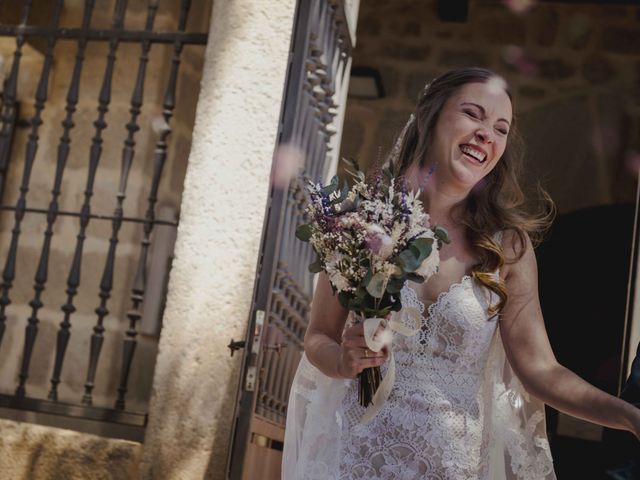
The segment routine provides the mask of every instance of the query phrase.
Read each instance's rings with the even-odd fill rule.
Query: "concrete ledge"
[[[5,420],[0,420],[0,475],[2,479],[23,480],[122,480],[137,479],[141,450],[141,443],[109,438],[57,428]]]

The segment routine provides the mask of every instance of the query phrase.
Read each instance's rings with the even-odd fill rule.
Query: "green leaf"
[[[367,287],[371,280],[373,276],[373,273],[371,269],[369,268],[366,273],[361,282],[361,286],[362,285],[365,287]]]
[[[448,234],[448,232],[444,227],[436,226],[434,228],[434,233],[437,239],[444,243],[449,244],[450,240]]]
[[[349,308],[350,299],[351,299],[349,292],[341,291],[338,295],[338,300],[341,305],[345,308]]]
[[[337,175],[333,176],[329,184],[323,188],[323,192],[328,195],[331,195],[339,186],[339,179]]]
[[[396,293],[400,292],[405,282],[405,277],[398,277],[392,276],[389,280],[386,288],[387,292],[392,293]]]
[[[410,247],[414,253],[417,249],[418,255],[417,253],[418,261],[421,263],[425,259],[431,254],[434,240],[432,238],[428,238],[422,237],[423,238],[418,238],[411,242]]]
[[[308,242],[312,236],[313,230],[312,226],[309,224],[304,224],[299,226],[298,226],[296,230],[295,235],[299,240],[306,242]]]
[[[355,294],[355,298],[362,300],[362,299],[366,298],[366,297],[368,293],[365,287],[361,285],[359,285],[356,290]]]
[[[372,297],[377,298],[382,298],[385,290],[385,277],[383,273],[379,272],[373,276],[369,282],[366,287],[367,291]]]
[[[407,273],[407,279],[417,283],[424,283],[425,279],[425,278],[421,276],[414,273]]]
[[[312,263],[308,266],[308,270],[312,273],[318,273],[322,271],[323,269],[323,265],[322,263],[319,259]]]
[[[398,258],[401,263],[402,268],[407,272],[413,272],[420,267],[421,263],[411,249],[406,249],[399,254]]]

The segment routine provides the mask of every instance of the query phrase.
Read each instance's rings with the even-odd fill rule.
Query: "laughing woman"
[[[378,413],[368,424],[360,421],[365,409],[358,403],[357,374],[367,367],[380,366],[384,375],[388,354],[367,349],[361,324],[353,326],[348,313],[334,297],[327,277],[321,273],[312,303],[311,317],[304,343],[305,352],[292,387],[288,411],[283,468],[283,479],[491,479],[555,479],[544,419],[544,402],[565,413],[611,428],[628,430],[640,436],[640,409],[590,385],[557,362],[548,341],[538,296],[536,261],[533,246],[549,222],[549,216],[528,214],[522,209],[523,195],[517,180],[522,159],[517,150],[517,136],[512,98],[505,82],[487,69],[467,68],[443,74],[425,88],[389,159],[395,170],[415,189],[420,188],[422,201],[433,222],[447,229],[452,243],[442,249],[439,273],[423,284],[408,282],[401,291],[401,305],[417,308],[423,313],[419,333],[411,337],[394,337],[392,348],[399,371],[392,392]]]

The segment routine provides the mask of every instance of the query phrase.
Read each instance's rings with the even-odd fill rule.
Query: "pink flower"
[[[390,236],[377,224],[367,226],[366,242],[367,246],[372,253],[385,261],[393,252],[393,242]]]

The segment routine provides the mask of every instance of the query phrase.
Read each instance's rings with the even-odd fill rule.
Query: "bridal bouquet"
[[[439,263],[439,250],[444,243],[450,243],[445,228],[430,226],[428,214],[424,212],[418,192],[408,191],[405,182],[395,177],[388,168],[379,169],[368,184],[365,174],[354,160],[345,160],[352,169],[348,171],[354,178],[354,185],[349,189],[346,183],[340,189],[338,176],[334,176],[328,185],[307,180],[310,202],[305,210],[311,222],[299,226],[296,231],[296,238],[310,243],[318,257],[309,267],[313,273],[325,271],[341,305],[354,312],[359,319],[370,317],[384,318],[391,312],[401,310],[400,291],[407,280],[422,283],[438,271]],[[381,382],[380,368],[366,368],[360,375],[360,405],[367,407]]]

